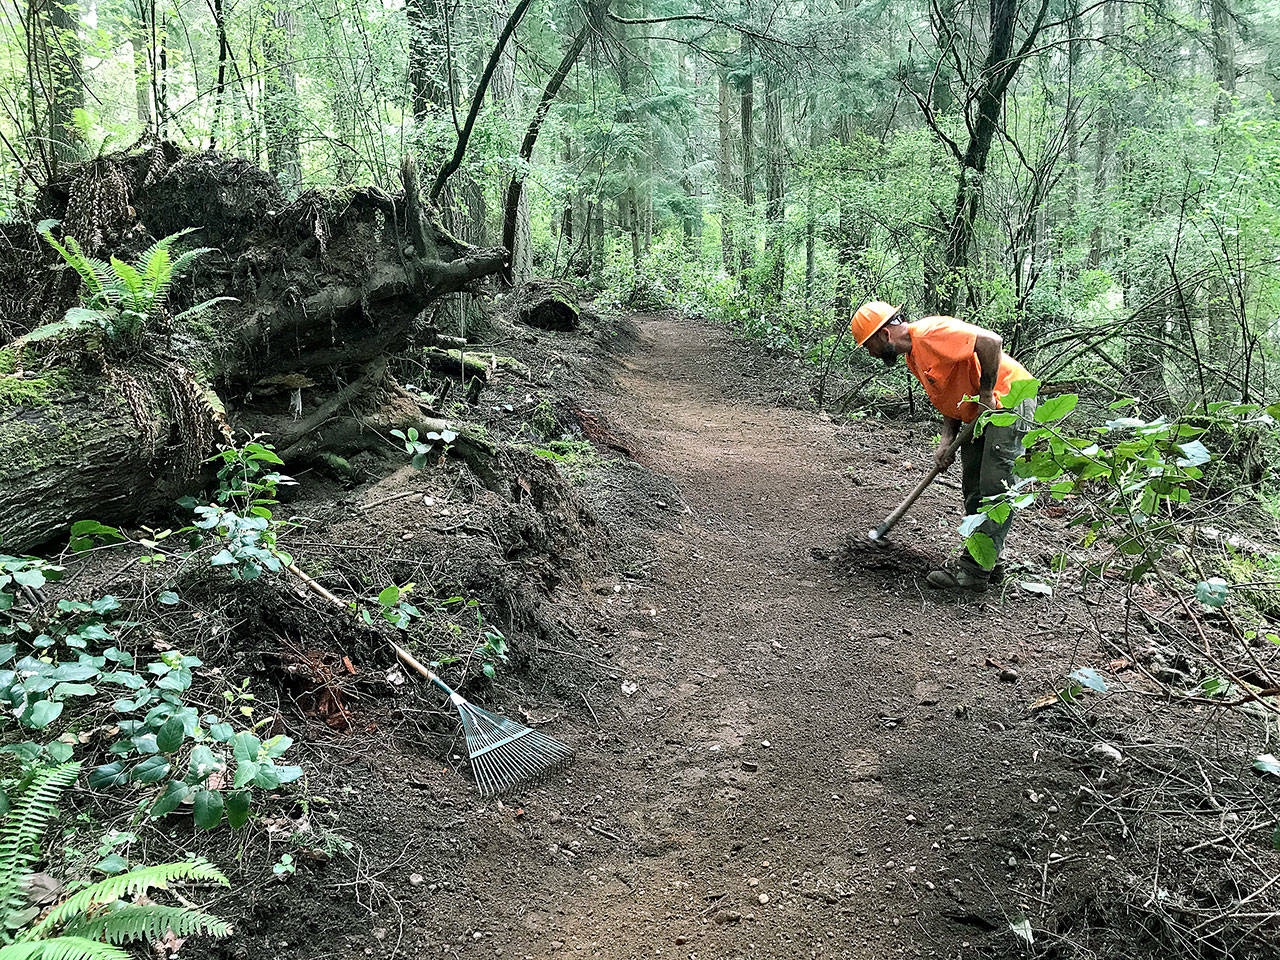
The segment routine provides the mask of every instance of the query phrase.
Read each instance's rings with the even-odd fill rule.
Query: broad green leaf
[[[223,815],[224,802],[221,792],[216,790],[201,790],[196,794],[194,804],[194,820],[197,827],[207,830],[215,827],[221,822]]]
[[[162,756],[157,754],[148,757],[140,762],[132,769],[132,778],[135,782],[147,784],[158,782],[168,776],[172,765]]]
[[[208,746],[200,743],[191,752],[189,763],[187,781],[192,784],[201,783],[214,773],[223,769],[224,765]]]
[[[58,701],[42,700],[35,703],[31,708],[27,716],[26,725],[35,729],[43,729],[59,717],[64,708],[64,704]]]
[[[965,545],[971,557],[985,570],[989,570],[994,567],[998,559],[998,554],[991,538],[987,534],[976,532],[965,538]]]
[[[1075,408],[1078,402],[1078,396],[1073,394],[1065,394],[1043,401],[1036,409],[1034,418],[1037,422],[1044,423],[1055,422],[1064,418]]]
[[[256,761],[240,760],[237,764],[233,780],[233,787],[239,789],[247,786],[254,781],[260,771],[260,766]]]
[[[271,790],[280,786],[281,782],[278,770],[273,765],[267,764],[261,764],[252,782],[254,786],[267,790]]]
[[[1210,452],[1200,440],[1195,440],[1177,446],[1182,455],[1176,462],[1179,467],[1194,467],[1202,465],[1210,461],[1212,457]]]
[[[250,796],[248,790],[240,790],[228,794],[225,799],[225,807],[228,823],[233,828],[238,828],[244,825],[248,820],[250,805]]]
[[[1034,379],[1013,380],[1009,386],[1008,394],[1001,398],[1001,406],[1007,409],[1011,409],[1027,399],[1031,399],[1037,396],[1040,385],[1039,381]]]
[[[189,790],[187,784],[177,781],[170,781],[151,806],[149,814],[152,818],[162,817],[174,811],[183,802]]]
[[[378,596],[378,600],[379,604],[385,607],[393,606],[400,600],[400,587],[393,585],[383,589]]]
[[[128,868],[128,863],[121,855],[112,853],[108,855],[94,865],[93,869],[108,875],[112,875],[120,873]]]
[[[1213,577],[1197,583],[1195,589],[1195,596],[1200,602],[1210,607],[1219,608],[1225,605],[1229,597],[1230,588],[1226,581],[1217,577]]]
[[[240,732],[233,739],[233,754],[237,762],[257,762],[262,746],[260,740],[252,734],[247,732]]]
[[[88,777],[88,785],[93,789],[103,789],[124,784],[128,782],[128,775],[125,771],[123,762],[118,761],[100,766],[91,771]]]
[[[170,717],[161,728],[156,737],[157,747],[161,753],[174,753],[181,745],[185,735],[183,719],[176,715]]]
[[[37,568],[15,570],[12,574],[13,580],[20,585],[33,589],[39,589],[43,587],[47,581],[45,576],[41,569]]]
[[[987,515],[982,513],[975,513],[964,517],[959,526],[959,532],[962,537],[968,537],[980,528],[987,519]]]
[[[162,591],[157,601],[163,605],[177,605],[180,601],[179,595],[173,591]]]

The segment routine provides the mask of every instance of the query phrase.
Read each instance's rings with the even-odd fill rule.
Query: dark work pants
[[[1020,417],[1019,421],[1007,426],[986,425],[979,436],[962,445],[960,451],[962,470],[962,488],[966,515],[978,514],[984,498],[998,495],[1014,484],[1013,464],[1023,451],[1022,442],[1035,409],[1035,400],[1026,400],[1015,409]],[[1004,542],[1013,519],[1012,511],[1004,523],[998,524],[988,517],[978,530],[993,540],[998,558],[1002,554]],[[964,549],[960,562],[975,570],[982,569]]]

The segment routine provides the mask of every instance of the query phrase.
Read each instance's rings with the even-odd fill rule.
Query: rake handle
[[[935,462],[934,466],[905,498],[885,519],[880,525],[869,533],[869,539],[876,541],[883,539],[943,471]],[[976,419],[969,422],[946,449],[949,456],[954,456],[957,450],[973,436],[977,423]]]
[[[457,697],[456,693],[448,686],[432,671],[416,659],[411,653],[393,641],[388,640],[389,644],[393,649],[401,661],[449,695],[451,699]]]
[[[387,640],[401,661],[449,695],[451,700],[457,697],[456,693],[449,687],[432,671],[421,663],[406,650],[393,641]],[[287,570],[296,577],[310,590],[336,607],[350,612],[350,607],[339,598],[300,569],[295,563],[291,562],[285,565]]]

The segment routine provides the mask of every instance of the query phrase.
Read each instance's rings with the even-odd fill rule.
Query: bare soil
[[[249,957],[761,958],[1018,956],[1027,950],[1009,925],[1032,916],[1039,939],[1069,943],[1073,911],[1098,924],[1100,877],[1115,874],[1096,829],[1086,840],[1078,784],[1101,773],[1049,748],[1055,719],[1027,708],[1095,648],[1110,616],[1069,593],[1046,597],[1022,589],[1064,539],[1052,520],[1032,513],[1009,538],[1015,566],[1003,588],[963,600],[931,593],[922,574],[954,547],[960,492],[936,484],[882,552],[856,546],[924,470],[933,426],[845,422],[779,400],[794,384],[787,371],[715,327],[660,314],[639,318],[640,340],[618,363],[611,383],[583,386],[579,414],[609,441],[578,491],[610,536],[595,579],[554,583],[562,642],[541,638],[521,685],[500,687],[489,704],[575,745],[577,761],[548,782],[502,802],[480,800],[466,778],[461,742],[438,735],[443,725],[408,707],[363,718],[352,733],[316,738],[308,748],[309,793],[282,832],[305,825],[319,848],[327,836],[353,844],[327,858],[298,857],[296,874],[246,891],[251,907],[228,954]]]

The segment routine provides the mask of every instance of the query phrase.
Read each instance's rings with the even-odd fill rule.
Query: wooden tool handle
[[[942,471],[934,462],[934,466],[907,496],[898,507],[893,510],[878,527],[869,534],[870,540],[879,540],[886,536]],[[972,437],[977,423],[977,418],[964,426],[964,427],[947,449],[948,453],[953,456],[960,446]]]

